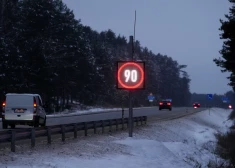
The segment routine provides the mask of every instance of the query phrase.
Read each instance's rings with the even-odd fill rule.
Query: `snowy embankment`
[[[45,143],[40,145],[38,143],[36,149],[32,150],[25,146],[18,146],[17,153],[10,153],[8,149],[0,150],[0,167],[14,168],[12,167],[23,168],[31,167],[38,168],[75,168],[79,167],[84,168],[97,168],[104,167],[121,168],[125,167],[132,168],[182,168],[202,166],[206,168],[209,162],[216,162],[220,161],[219,157],[215,155],[214,150],[215,152],[216,139],[214,134],[220,132],[226,132],[232,124],[232,122],[226,119],[232,110],[226,110],[215,108],[209,112],[208,110],[182,118],[168,121],[164,121],[153,123],[148,123],[148,126],[135,128],[133,138],[129,138],[127,131],[118,132],[107,135],[93,135],[89,137],[80,137],[75,140],[71,139],[66,142],[66,144],[62,144],[59,139],[57,145],[54,141],[51,146],[46,146]]]
[[[88,110],[78,110],[70,112],[69,111],[57,112],[56,113],[47,115],[48,118],[58,117],[69,116],[78,115],[89,114],[93,114],[103,112],[121,111],[123,109],[119,108],[92,108]]]
[[[70,112],[68,111],[61,112],[57,112],[53,114],[47,115],[48,118],[60,117],[67,116],[81,115],[88,114],[92,114],[108,112],[113,112],[117,111],[121,112],[122,110],[122,108],[92,108],[88,110],[78,110]],[[140,107],[138,108],[133,108],[136,109],[152,108],[154,107]]]

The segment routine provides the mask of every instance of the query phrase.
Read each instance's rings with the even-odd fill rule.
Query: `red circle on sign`
[[[144,79],[144,72],[142,68],[139,64],[132,62],[127,62],[129,63],[125,63],[119,68],[118,73],[118,81],[122,87],[126,88],[127,89],[134,89],[139,87],[137,86],[139,86],[143,83]],[[130,86],[126,85],[122,82],[120,72],[121,74],[122,69],[123,69],[127,66],[129,65],[133,65],[139,69],[141,73],[140,81],[135,85],[134,86]]]

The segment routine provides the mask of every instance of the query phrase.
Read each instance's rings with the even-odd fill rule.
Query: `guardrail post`
[[[122,119],[124,119],[124,108],[122,108]]]
[[[16,133],[13,129],[11,132],[11,152],[15,152],[15,143],[16,137]]]
[[[105,130],[104,127],[105,129],[104,121],[103,119],[102,122],[102,133],[106,132],[103,130]]]
[[[124,118],[122,118],[122,130],[124,130]]]
[[[74,138],[77,138],[77,124],[74,124]]]
[[[31,146],[32,148],[35,147],[35,129],[33,127],[31,130]]]
[[[146,125],[147,123],[147,116],[144,116],[145,122]]]
[[[93,124],[94,130],[94,134],[98,133],[97,132],[96,125],[96,121],[94,121]]]
[[[126,124],[127,124],[127,128],[129,128],[129,119],[127,119]]]
[[[116,119],[116,131],[118,131],[118,119]]]
[[[84,126],[85,136],[87,136],[87,124],[88,123],[84,122]]]
[[[51,132],[49,127],[47,127],[47,138],[48,144],[51,144]]]
[[[143,117],[142,116],[140,117],[141,125],[143,125]]]
[[[133,119],[133,125],[137,126],[138,119],[139,118],[135,117]]]
[[[62,139],[62,141],[65,142],[65,126],[63,124],[61,127]]]
[[[109,123],[110,128],[109,131],[112,132],[112,120],[110,118]]]

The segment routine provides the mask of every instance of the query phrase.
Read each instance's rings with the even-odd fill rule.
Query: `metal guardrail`
[[[112,126],[116,126],[116,130],[118,130],[120,124],[123,131],[125,123],[128,127],[128,118],[120,118],[118,119],[112,119],[96,121],[92,121],[79,123],[67,124],[51,126],[42,127],[38,128],[31,128],[21,129],[17,130],[17,129],[2,131],[0,131],[0,143],[4,143],[9,142],[11,143],[11,151],[15,153],[15,142],[20,140],[24,140],[31,139],[31,148],[35,147],[36,138],[39,137],[47,137],[47,143],[51,145],[51,135],[60,134],[61,134],[61,138],[64,143],[65,141],[65,133],[69,133],[73,132],[74,134],[74,138],[77,138],[77,132],[80,131],[84,131],[84,135],[87,136],[89,128],[90,129],[94,129],[94,134],[98,133],[97,132],[97,128],[102,128],[102,133],[106,132],[105,131],[105,127],[109,126],[109,131],[113,130],[112,129]],[[136,126],[146,124],[147,122],[147,116],[141,116],[137,117],[133,117],[133,122],[136,123]]]

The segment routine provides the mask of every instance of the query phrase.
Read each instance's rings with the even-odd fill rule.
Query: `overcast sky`
[[[134,15],[135,9],[137,13],[136,34],[136,39],[140,41],[142,46],[145,46],[155,53],[159,53],[170,56],[180,64],[188,65],[187,70],[192,81],[190,87],[191,92],[202,93],[213,93],[222,94],[232,89],[226,84],[230,81],[226,77],[230,74],[221,73],[220,68],[215,65],[212,58],[217,58],[220,56],[219,51],[222,46],[222,41],[219,37],[220,31],[218,30],[221,25],[219,21],[220,18],[224,19],[224,14],[228,14],[230,3],[226,0],[142,0],[63,0],[69,8],[73,10],[76,18],[81,19],[82,24],[90,26],[93,29],[99,32],[109,29],[113,30],[117,35],[120,34],[126,36],[128,40],[130,35],[133,35]]]

